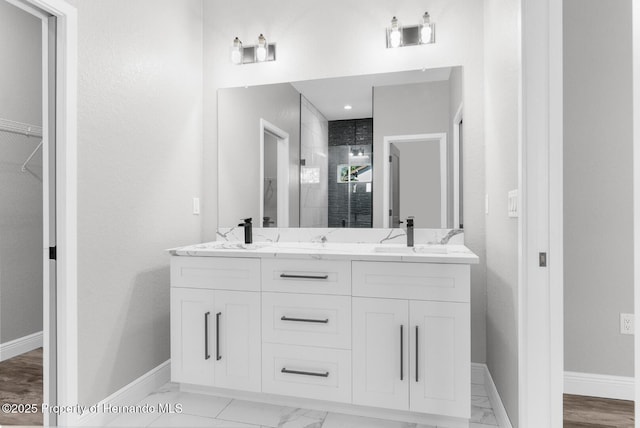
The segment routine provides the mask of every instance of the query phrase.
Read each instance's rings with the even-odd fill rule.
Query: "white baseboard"
[[[494,382],[486,364],[472,363],[471,372],[472,384],[474,383],[478,384],[483,383],[484,385],[499,427],[502,428],[512,428],[512,425],[498,392]]]
[[[564,376],[564,393],[569,394],[627,400],[634,400],[634,395],[635,381],[634,377],[627,377],[574,372],[565,371]]]
[[[34,350],[43,346],[43,332],[38,332],[4,343],[0,344],[0,361],[4,361],[27,352]]]
[[[149,394],[170,381],[170,359],[155,368],[135,380],[109,396],[96,405],[97,409],[103,409],[107,404],[110,406],[125,406],[134,405],[144,398]],[[119,415],[116,413],[104,413],[99,411],[95,413],[87,412],[78,418],[78,426],[105,426],[115,419]]]

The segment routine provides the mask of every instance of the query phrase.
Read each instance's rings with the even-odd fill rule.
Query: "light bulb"
[[[432,30],[429,24],[428,26],[423,26],[421,30],[421,37],[422,43],[431,43]]]
[[[428,12],[424,12],[426,13],[422,16],[422,22],[420,31],[421,39],[421,43],[426,44],[432,42],[432,34],[433,34],[431,25],[430,21],[430,17]]]
[[[257,61],[262,62],[266,60],[267,58],[267,45],[265,37],[261,33],[258,39],[258,45],[256,51],[256,57]]]
[[[240,40],[236,37],[233,42],[233,45],[231,53],[231,60],[233,64],[241,64],[242,62],[242,44]]]
[[[389,37],[390,44],[392,48],[396,48],[400,46],[401,42],[401,34],[399,24],[397,19],[394,15],[391,22],[391,27]]]

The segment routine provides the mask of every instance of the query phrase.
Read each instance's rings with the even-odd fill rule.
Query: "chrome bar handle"
[[[304,279],[308,279],[325,280],[329,278],[328,274],[322,275],[305,275],[291,274],[281,273],[280,276],[282,278]]]
[[[282,316],[281,319],[283,321],[301,322],[314,323],[325,323],[325,324],[329,322],[329,319],[315,319],[295,318],[291,318],[286,316]]]
[[[404,373],[403,364],[403,348],[404,350],[403,341],[403,325],[401,325],[400,328],[400,379],[402,382],[403,378],[403,371]]]
[[[216,360],[219,360],[223,358],[220,354],[220,339],[219,341],[220,335],[220,322],[221,312],[216,313]]]
[[[210,358],[209,351],[209,318],[210,312],[206,312],[204,315],[204,336],[205,344],[204,359],[207,360]]]
[[[415,356],[416,360],[415,367],[415,382],[419,382],[418,370],[419,364],[419,328],[420,327],[416,326],[415,331],[415,347],[416,345]]]
[[[286,368],[281,368],[281,373],[295,374],[319,377],[325,377],[325,378],[329,376],[329,372],[320,373],[316,372],[312,372],[295,370],[291,370]]]

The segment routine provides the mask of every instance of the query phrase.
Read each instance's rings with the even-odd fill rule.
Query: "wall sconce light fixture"
[[[419,25],[409,26],[402,27],[395,16],[391,19],[391,25],[386,31],[387,48],[393,48],[418,45],[423,44],[430,44],[435,42],[435,24],[431,22],[429,13],[425,12],[420,18]]]
[[[231,53],[231,59],[232,63],[237,64],[238,64],[242,63],[243,57],[243,50],[242,43],[237,36],[236,38],[235,36]]]
[[[231,62],[234,64],[245,64],[269,61],[275,61],[276,57],[276,43],[271,43],[269,44],[263,34],[260,34],[258,38],[258,44],[256,45],[244,46],[237,36],[233,41],[233,44],[231,50]]]

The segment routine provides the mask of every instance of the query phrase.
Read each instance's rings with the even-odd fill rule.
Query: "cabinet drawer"
[[[470,265],[448,264],[414,263],[380,262],[368,262],[354,261],[352,266],[353,270],[353,296],[443,301],[464,302],[469,302],[470,298]]]
[[[199,257],[187,257],[173,256],[171,260],[171,287],[210,288],[232,290],[260,291],[260,259],[248,258]]]
[[[351,295],[351,266],[350,261],[340,260],[315,260],[293,259],[264,259],[262,263],[262,291],[270,291],[300,293]]]
[[[351,352],[347,350],[272,344],[263,344],[263,372],[262,392],[324,400],[351,403]]]
[[[275,293],[268,293],[264,292],[262,298],[262,342],[350,349],[351,347],[351,296],[339,296]]]

